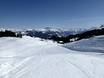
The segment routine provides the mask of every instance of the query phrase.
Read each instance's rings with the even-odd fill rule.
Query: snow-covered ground
[[[100,53],[104,53],[104,35],[100,36],[93,37],[89,39],[85,39],[78,41],[70,43],[65,44],[64,47],[69,48],[69,49],[83,52],[93,52]]]
[[[78,53],[80,51],[76,51],[68,49],[59,45],[58,44],[51,41],[44,41],[38,38],[33,38],[25,36],[22,38],[14,38],[8,37],[0,38],[0,78],[104,78],[104,58],[99,56],[88,55],[84,54]]]

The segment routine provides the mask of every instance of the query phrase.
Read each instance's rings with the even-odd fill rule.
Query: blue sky
[[[1,27],[14,28],[41,28],[49,26],[52,27],[59,28],[63,28],[67,29],[72,28],[86,28],[96,26],[102,24],[104,24],[104,0],[0,0],[0,25]]]

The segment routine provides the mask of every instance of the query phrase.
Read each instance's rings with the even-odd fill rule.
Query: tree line
[[[0,31],[0,37],[18,37],[22,38],[22,34],[19,32],[14,32],[7,30],[3,31]]]

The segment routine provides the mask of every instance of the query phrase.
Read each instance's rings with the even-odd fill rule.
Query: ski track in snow
[[[56,43],[54,43],[51,41],[41,41],[41,39],[37,38],[33,38],[25,36],[22,38],[15,38],[7,37],[9,38],[3,37],[5,38],[0,38],[0,78],[104,78],[104,58],[103,56],[99,54],[98,56],[96,53],[96,56],[92,54],[81,53],[80,51],[76,51],[68,49],[65,48]],[[72,45],[71,43],[70,45]]]

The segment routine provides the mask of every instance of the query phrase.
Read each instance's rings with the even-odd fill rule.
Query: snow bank
[[[22,38],[0,38],[0,78],[104,78],[104,58],[102,57],[88,55],[80,54],[75,51],[70,50],[60,46],[56,43],[54,43],[51,41],[42,41],[42,40],[38,38],[34,38],[36,39],[29,37],[25,36]]]

